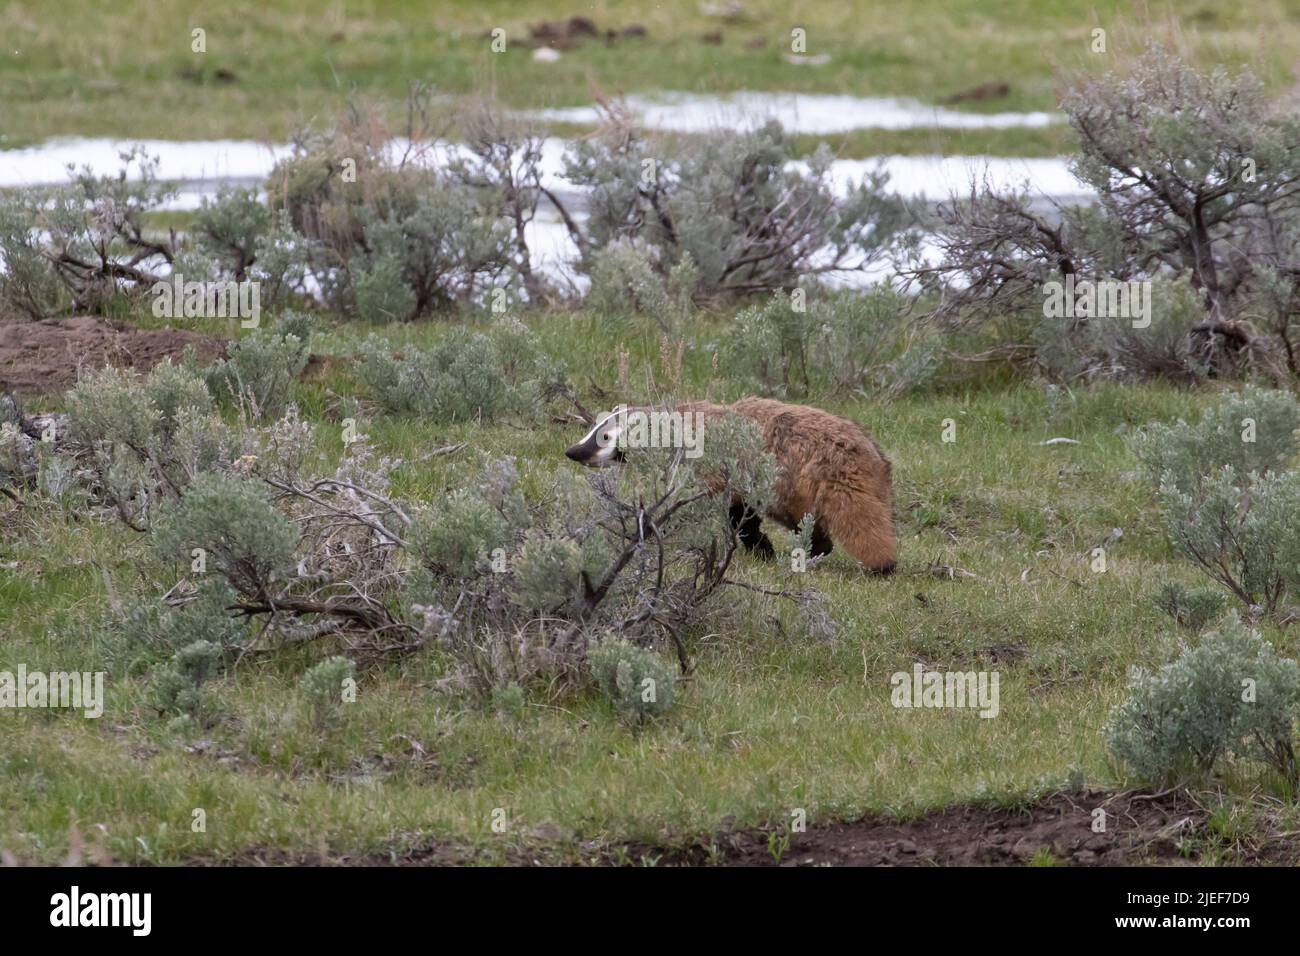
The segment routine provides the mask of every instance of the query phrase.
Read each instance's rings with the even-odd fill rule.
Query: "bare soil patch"
[[[731,865],[801,865],[867,866],[945,865],[949,866],[1024,865],[1033,861],[1080,866],[1193,862],[1180,851],[1180,843],[1204,827],[1206,811],[1179,795],[1081,793],[1058,794],[1023,809],[959,805],[904,822],[873,819],[809,827],[805,833],[792,833],[784,848],[765,831],[745,831],[716,839],[724,863]],[[709,849],[699,845],[667,856],[663,862],[700,863],[707,861]],[[1095,810],[1104,812],[1104,830],[1094,830]]]
[[[148,370],[165,358],[179,359],[187,346],[192,346],[205,364],[224,352],[224,345],[220,340],[191,331],[172,329],[139,329],[124,323],[88,315],[32,322],[0,319],[0,391],[26,395],[46,394],[61,391],[76,383],[80,369],[96,369],[108,365]]]
[[[1182,793],[1087,792],[1060,793],[1023,808],[958,805],[905,822],[873,817],[854,822],[809,826],[804,833],[776,834],[766,829],[732,830],[726,826],[708,839],[685,845],[583,843],[551,834],[537,847],[511,846],[502,862],[508,865],[638,865],[815,866],[1022,866],[1033,862],[1072,866],[1195,865],[1207,838],[1207,809]],[[316,865],[421,866],[462,865],[484,862],[471,848],[440,843],[392,853],[304,855],[264,848],[251,850],[231,862],[256,865]],[[1222,852],[1214,862],[1241,865],[1297,865],[1300,861],[1300,843],[1288,833],[1273,837],[1263,832]],[[1095,810],[1105,811],[1105,830],[1094,830]]]

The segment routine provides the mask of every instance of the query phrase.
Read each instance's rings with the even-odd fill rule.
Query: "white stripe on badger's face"
[[[566,455],[573,460],[590,467],[601,467],[613,463],[618,457],[618,440],[625,426],[627,409],[620,407],[597,421],[593,427],[581,441],[566,451]]]
[[[619,413],[616,411],[597,421],[595,425],[579,443],[581,446],[593,440],[599,444],[609,444],[616,440],[617,434],[621,429],[618,420]],[[602,429],[612,426],[612,432],[602,433]]]

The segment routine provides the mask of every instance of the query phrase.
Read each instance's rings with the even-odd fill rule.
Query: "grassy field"
[[[269,4],[241,0],[206,8],[170,0],[128,0],[110,5],[84,0],[51,5],[13,0],[0,7],[0,148],[60,135],[107,135],[176,138],[252,138],[282,141],[305,124],[335,115],[350,95],[396,104],[412,81],[430,82],[442,95],[450,118],[460,97],[492,95],[511,108],[578,105],[604,95],[669,89],[711,93],[764,90],[914,97],[931,104],[983,83],[1008,82],[1012,91],[1004,98],[962,106],[979,111],[1054,109],[1060,71],[1105,67],[1151,38],[1178,35],[1190,54],[1206,63],[1251,63],[1276,91],[1291,89],[1300,41],[1300,11],[1284,0],[1254,0],[1228,5],[1199,0],[1174,5],[1060,0],[916,0],[910,3],[749,0],[747,19],[736,24],[705,16],[695,0],[643,4],[614,2],[575,3],[565,7],[540,0],[420,3],[411,0],[290,0]],[[1007,131],[996,133],[875,133],[832,139],[845,155],[931,151],[1047,154],[1061,150],[1063,132]],[[645,39],[587,42],[553,64],[535,63],[525,45],[528,23],[574,14],[591,17],[601,29],[645,26]],[[784,60],[793,27],[806,30],[808,54],[832,57],[824,67],[793,66]],[[1090,31],[1098,25],[1108,30],[1108,54],[1089,54]],[[486,34],[495,27],[507,31],[507,51],[493,54]],[[206,30],[206,54],[190,51],[193,28]],[[721,29],[721,44],[702,43],[701,36]]]
[[[838,633],[830,641],[805,638],[794,603],[738,586],[686,641],[694,668],[672,713],[634,729],[598,693],[533,694],[509,713],[436,690],[448,663],[433,647],[359,672],[359,700],[327,731],[313,722],[297,684],[324,648],[298,648],[245,659],[210,683],[215,719],[197,735],[178,737],[153,705],[150,673],[124,670],[107,622],[116,598],[159,595],[177,582],[140,536],[109,515],[34,497],[20,506],[0,496],[0,669],[109,671],[105,716],[95,721],[61,710],[0,712],[0,858],[39,863],[102,858],[131,863],[378,860],[432,848],[443,862],[616,862],[629,844],[665,850],[708,843],[720,830],[782,827],[800,809],[813,826],[866,817],[909,819],[953,805],[1025,808],[1047,794],[1116,793],[1140,786],[1107,757],[1101,730],[1133,667],[1167,661],[1185,634],[1151,600],[1165,581],[1205,582],[1169,545],[1150,486],[1138,480],[1128,437],[1146,421],[1196,417],[1231,382],[1190,390],[1167,384],[1108,384],[1054,389],[1006,370],[973,365],[901,399],[859,393],[807,400],[865,425],[892,458],[901,559],[895,575],[874,579],[838,550],[806,576],[744,555],[732,570],[737,582],[770,590],[813,586],[827,595]],[[238,1],[206,8],[173,0],[45,4],[14,0],[0,3],[0,150],[62,135],[286,140],[305,124],[324,124],[355,100],[396,122],[408,83],[431,83],[449,136],[467,98],[488,95],[516,109],[588,104],[597,96],[660,90],[712,93],[759,90],[912,97],[931,104],[983,83],[1010,82],[1008,96],[962,107],[983,112],[1053,110],[1064,73],[1113,67],[1155,36],[1169,39],[1200,63],[1250,64],[1279,97],[1293,91],[1300,54],[1300,8],[1286,0],[1157,4],[1039,0],[747,1],[748,19],[734,24],[704,15],[695,0],[654,4],[357,0]],[[441,425],[417,416],[386,416],[362,404],[380,453],[403,459],[392,493],[420,503],[475,480],[478,456],[515,456],[527,495],[540,501],[579,428],[568,424]],[[649,397],[617,393],[619,352],[630,352],[630,382],[663,376],[660,331],[652,323],[579,309],[531,311],[525,319],[589,405]],[[431,345],[462,317],[382,326],[320,318],[311,344],[320,361],[293,386],[303,416],[321,426],[323,452],[339,454],[341,402],[366,396],[353,370],[361,340],[376,331],[394,347]],[[1300,807],[1279,783],[1226,771],[1191,795],[1221,809],[1186,848],[1201,863],[1237,862],[1228,845],[1300,831]],[[824,138],[845,157],[898,152],[1054,155],[1067,149],[1067,127],[1042,129],[874,132],[799,139],[808,151]],[[919,663],[931,669],[999,673],[999,714],[893,707],[889,676]],[[683,394],[726,402],[747,390],[715,357],[733,314],[702,315],[686,327]],[[644,25],[645,38],[587,42],[551,64],[535,62],[522,42],[532,21],[587,15],[603,29]],[[809,54],[831,56],[825,66],[793,66],[783,59],[794,26],[807,30]],[[111,316],[150,329],[166,323],[121,299]],[[1300,652],[1297,628],[1261,627],[1282,655]],[[193,212],[152,213],[149,228],[191,228]],[[225,338],[240,334],[234,323],[198,320],[185,326]],[[485,33],[500,26],[512,40],[505,53],[492,54]],[[1088,53],[1090,30],[1105,27],[1110,53]],[[62,409],[58,393],[30,400],[27,412]],[[191,53],[191,28],[206,30],[207,53]],[[461,441],[465,451],[436,457],[431,451]]]
[[[1106,386],[1052,395],[1039,385],[990,382],[967,390],[898,400],[821,403],[866,425],[893,457],[901,547],[900,571],[888,579],[869,579],[837,552],[805,581],[782,567],[742,558],[737,579],[772,586],[811,584],[828,594],[840,633],[830,642],[797,638],[789,603],[744,591],[737,617],[688,637],[696,673],[673,714],[640,730],[629,729],[600,697],[531,698],[523,712],[507,717],[430,689],[440,672],[437,655],[422,653],[361,675],[359,699],[333,733],[315,731],[294,688],[307,657],[289,653],[241,666],[212,685],[219,720],[197,740],[173,739],[147,702],[148,676],[110,677],[105,717],[90,721],[58,710],[0,716],[0,848],[28,861],[60,861],[79,840],[137,864],[234,860],[267,854],[314,861],[345,853],[385,854],[433,844],[482,863],[529,854],[575,862],[630,840],[668,847],[700,839],[728,821],[739,827],[781,822],[802,807],[813,824],[877,813],[907,816],[954,803],[1017,804],[1061,787],[1122,787],[1128,782],[1107,760],[1100,732],[1108,709],[1121,697],[1129,666],[1163,661],[1178,630],[1149,600],[1157,584],[1197,574],[1169,551],[1148,489],[1134,479],[1124,434],[1146,421],[1192,415],[1213,396],[1162,386]],[[97,630],[109,607],[105,571],[120,595],[169,587],[137,535],[110,521],[43,505],[0,514],[0,669],[101,669],[109,652]],[[395,492],[420,500],[466,479],[465,458],[421,458],[428,449],[464,439],[491,453],[517,455],[525,486],[544,494],[535,477],[551,470],[575,436],[572,427],[448,427],[405,418],[375,418],[365,424],[384,452],[404,457]],[[620,345],[633,349],[633,375],[658,361],[655,330],[581,313],[537,315],[531,322],[552,351],[569,359],[573,381],[614,387],[615,371],[602,358]],[[888,676],[918,661],[930,668],[1000,672],[1000,714],[989,720],[970,712],[894,709]],[[692,393],[727,399],[739,391],[708,359],[720,327],[707,321],[690,332],[686,379]],[[356,392],[345,362],[299,385],[296,396],[308,416],[322,422],[334,397]],[[347,357],[367,328],[351,324],[321,331],[314,350]],[[425,342],[446,326],[427,324],[391,330],[393,342]],[[1268,629],[1281,651],[1296,653],[1296,633]],[[1092,571],[1090,549],[1106,543],[1106,573]],[[206,811],[207,832],[191,832],[194,809]],[[941,441],[944,419],[957,422],[955,443]],[[498,807],[509,816],[507,833],[491,829]],[[1228,782],[1229,791],[1248,798],[1255,784]],[[1073,437],[1078,445],[1040,445],[1054,435]]]

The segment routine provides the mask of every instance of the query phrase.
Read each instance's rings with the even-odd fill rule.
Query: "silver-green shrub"
[[[1272,615],[1286,596],[1300,592],[1300,472],[1286,469],[1297,453],[1300,405],[1291,394],[1248,386],[1239,393],[1226,395],[1196,423],[1151,424],[1135,439],[1133,447],[1147,477],[1157,482],[1167,533],[1172,544],[1244,603]]]
[[[567,606],[580,595],[580,576],[584,568],[583,553],[580,545],[572,539],[565,537],[551,537],[531,528],[514,560],[514,572],[516,591],[515,599],[522,607],[537,611],[546,611]]]
[[[362,344],[356,374],[385,411],[395,414],[418,414],[436,421],[491,421],[507,414],[531,419],[537,414],[545,388],[558,375],[533,334],[519,323],[502,322],[481,333],[461,326],[452,329],[430,349],[408,348],[397,356],[383,340],[373,335]]]
[[[1300,471],[1253,473],[1245,482],[1229,464],[1205,478],[1193,493],[1183,491],[1170,479],[1162,483],[1159,496],[1165,512],[1166,529],[1172,544],[1247,605],[1258,606],[1272,615],[1286,596],[1300,594]]]
[[[318,727],[325,728],[337,722],[342,713],[345,681],[355,679],[356,666],[354,662],[345,657],[335,656],[319,662],[304,673],[299,685],[308,707],[313,724]]]
[[[638,722],[661,716],[670,710],[676,702],[678,677],[675,667],[655,652],[614,636],[607,636],[589,648],[587,657],[595,682],[621,716]]]
[[[173,237],[156,235],[145,228],[145,218],[177,193],[175,187],[158,181],[158,161],[136,147],[121,154],[122,169],[116,174],[96,175],[87,167],[71,170],[68,185],[0,197],[0,258],[7,266],[0,274],[0,306],[40,319],[71,310],[100,311],[124,295],[140,294],[159,280],[163,267],[172,264],[178,251]]]
[[[612,244],[633,240],[655,251],[655,267],[663,276],[689,256],[698,277],[694,294],[704,298],[791,289],[809,275],[864,269],[884,256],[906,223],[903,203],[885,191],[887,176],[873,173],[845,194],[838,194],[830,179],[831,151],[823,145],[814,155],[798,160],[793,141],[774,120],[751,131],[690,137],[669,154],[625,127],[614,124],[602,135],[578,141],[566,158],[566,178],[588,189],[589,215],[582,238],[585,270],[595,269],[600,252]]]
[[[271,213],[254,188],[222,185],[214,198],[205,198],[195,216],[193,233],[200,248],[220,261],[225,270],[237,281],[243,281],[257,258],[259,241],[267,234],[271,223]]]
[[[976,327],[988,335],[985,345],[1031,360],[1060,380],[1119,375],[1164,376],[1184,380],[1249,371],[1298,375],[1295,322],[1300,280],[1291,265],[1300,249],[1300,118],[1271,99],[1265,85],[1247,69],[1234,75],[1220,67],[1198,69],[1156,42],[1110,72],[1083,72],[1066,87],[1061,103],[1078,141],[1072,173],[1097,194],[1098,203],[1048,209],[1025,189],[1007,193],[984,181],[938,207],[938,263],[920,260],[910,273],[936,295],[942,327]],[[1045,283],[1079,280],[1151,281],[1154,301],[1151,326],[1134,329],[1125,317],[1044,316]],[[1025,317],[1026,322],[1007,325],[1006,316]]]
[[[139,374],[131,370],[107,367],[84,376],[67,394],[72,436],[77,440],[93,445],[102,443],[124,446],[144,454],[161,434],[163,414],[146,389]]]
[[[421,316],[454,304],[482,305],[490,290],[525,285],[532,296],[540,292],[522,233],[539,199],[539,152],[505,123],[479,125],[469,146],[452,152],[453,161],[439,166],[420,154],[432,144],[427,129],[406,129],[410,150],[398,156],[390,149],[391,135],[371,116],[353,112],[328,129],[300,135],[294,154],[280,162],[271,174],[266,193],[278,238],[259,251],[269,275],[300,288],[299,276],[311,276],[328,306],[337,311],[377,320]],[[427,114],[427,90],[414,91],[408,117]]]
[[[1220,591],[1210,588],[1191,588],[1179,582],[1167,582],[1154,594],[1154,603],[1180,625],[1198,632],[1215,619],[1226,607],[1226,599]]]
[[[1111,712],[1105,733],[1110,751],[1144,780],[1168,783],[1194,774],[1209,774],[1221,758],[1261,761],[1295,783],[1297,772],[1294,744],[1294,721],[1300,709],[1300,673],[1294,660],[1278,657],[1270,643],[1244,625],[1233,611],[1218,630],[1207,634],[1193,647],[1183,647],[1179,657],[1154,672],[1137,669],[1130,679],[1129,697]]]
[[[380,322],[400,321],[411,317],[416,307],[416,296],[403,280],[401,262],[395,255],[389,254],[378,257],[365,268],[357,270],[352,280],[356,314],[361,318],[371,321]]]
[[[38,190],[22,191],[0,191],[0,259],[5,265],[0,271],[0,309],[38,319],[58,314],[67,308],[71,300],[68,290],[60,280],[44,251],[42,240],[44,193]]]
[[[208,573],[219,573],[243,596],[253,598],[269,595],[272,584],[292,572],[299,533],[289,518],[271,504],[269,492],[262,484],[219,472],[208,472],[198,475],[180,499],[169,504],[155,520],[152,545],[161,560],[180,562],[190,567],[199,560]]]
[[[229,431],[213,412],[213,400],[202,379],[187,362],[178,366],[166,361],[158,365],[146,379],[133,371],[109,367],[86,375],[66,394],[72,448],[81,454],[80,462],[90,473],[89,487],[116,509],[124,521],[141,531],[145,529],[158,502],[177,495],[200,470],[218,467],[228,459],[232,441]]]
[[[529,521],[527,506],[518,487],[518,472],[512,459],[501,459],[487,465],[479,483],[452,491],[435,507],[426,508],[417,514],[411,532],[411,550],[421,564],[434,571],[462,578],[492,571],[493,552],[512,553],[516,541]]]
[[[622,239],[610,243],[595,253],[591,270],[591,286],[587,299],[587,306],[602,314],[639,313],[649,315],[665,331],[673,326],[673,308],[664,278],[656,271],[652,250],[631,240]]]
[[[152,689],[155,706],[164,714],[185,715],[197,720],[202,718],[206,704],[203,685],[216,670],[221,658],[221,648],[216,644],[199,640],[178,649],[169,663],[154,675]]]
[[[893,388],[901,381],[898,362],[907,351],[908,305],[906,298],[886,288],[850,293],[815,290],[805,295],[776,293],[766,302],[740,311],[720,348],[720,363],[729,375],[741,379],[762,394],[796,398],[859,390],[869,386]],[[919,383],[912,375],[907,388]]]
[[[219,399],[233,402],[256,420],[272,419],[283,413],[290,400],[293,383],[305,367],[309,357],[309,343],[291,333],[260,329],[230,345],[228,357],[220,359],[204,372],[208,387]]]
[[[1147,476],[1155,482],[1168,482],[1183,492],[1193,492],[1206,477],[1230,465],[1238,477],[1245,478],[1252,472],[1264,473],[1289,466],[1300,447],[1300,403],[1291,392],[1264,389],[1249,384],[1240,391],[1227,394],[1205,411],[1198,423],[1190,424],[1182,420],[1171,424],[1151,423],[1136,437],[1133,448]]]

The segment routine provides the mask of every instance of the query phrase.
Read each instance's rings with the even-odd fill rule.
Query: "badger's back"
[[[872,499],[892,512],[890,482],[891,464],[871,437],[860,425],[819,409],[760,398],[745,398],[729,407],[733,411],[756,422],[762,430],[767,448],[777,459],[780,467],[775,506],[770,517],[790,527],[795,527],[805,514],[823,515],[833,508],[833,501],[856,498]]]
[[[805,514],[823,515],[836,508],[835,502],[857,498],[874,500],[892,514],[891,463],[868,433],[860,425],[816,408],[751,397],[726,406],[702,401],[678,405],[680,411],[702,413],[706,423],[732,412],[757,423],[763,435],[766,448],[777,460],[780,469],[774,502],[768,516],[793,529]]]

